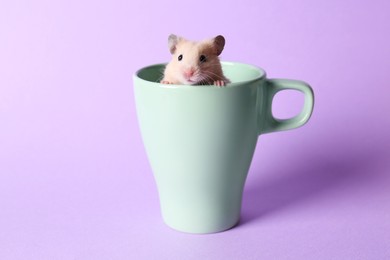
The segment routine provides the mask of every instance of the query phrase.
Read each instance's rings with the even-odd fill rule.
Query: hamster
[[[172,34],[168,38],[168,44],[169,50],[172,55],[172,59],[165,68],[163,78],[159,83],[166,84],[202,85],[215,85],[221,87],[230,82],[223,74],[221,64],[218,56],[222,53],[225,44],[225,40],[223,36],[219,35],[214,38],[201,41],[200,42],[190,41]]]

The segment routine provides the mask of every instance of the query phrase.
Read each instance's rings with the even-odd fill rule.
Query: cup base
[[[231,229],[239,225],[240,219],[238,219],[234,221],[234,222],[227,225],[223,225],[211,227],[185,227],[172,224],[168,223],[164,219],[164,223],[170,228],[174,230],[182,233],[191,234],[200,234],[198,235],[205,234],[210,234],[223,232]]]

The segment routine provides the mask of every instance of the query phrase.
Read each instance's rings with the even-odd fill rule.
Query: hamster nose
[[[194,69],[189,69],[184,71],[184,76],[187,78],[191,78],[194,74],[195,70],[194,72]]]

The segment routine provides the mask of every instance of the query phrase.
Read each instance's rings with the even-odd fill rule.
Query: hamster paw
[[[220,87],[226,86],[224,81],[222,80],[216,80],[218,81],[214,81],[214,85]]]
[[[163,84],[174,84],[170,82],[165,80],[161,80],[160,83]]]

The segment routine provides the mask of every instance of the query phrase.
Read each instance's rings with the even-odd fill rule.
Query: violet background
[[[315,259],[390,259],[390,90],[390,2],[385,0],[361,1],[279,1],[187,1],[73,1],[6,1],[0,3],[0,259]],[[169,61],[166,39],[171,32],[196,40],[223,34],[228,41],[221,60],[238,61],[258,65],[266,70],[269,77],[300,79],[312,84],[316,97],[315,110],[308,124],[296,130],[260,136],[246,184],[240,225],[226,232],[208,235],[192,235],[174,231],[164,225],[161,219],[157,192],[139,132],[134,103],[132,75],[140,66]],[[298,112],[303,100],[300,94],[285,92],[276,97],[275,114],[286,117]]]

